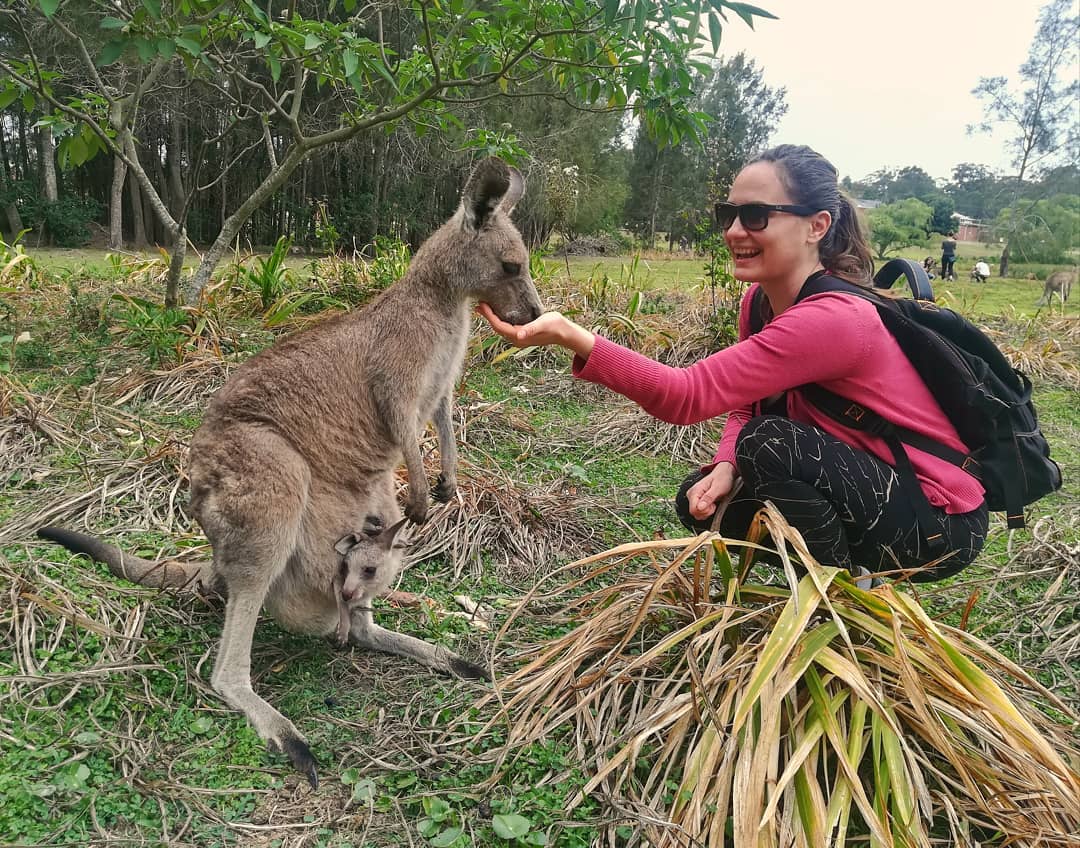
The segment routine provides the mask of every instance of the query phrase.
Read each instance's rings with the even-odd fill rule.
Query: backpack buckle
[[[857,423],[861,422],[867,410],[857,404],[853,403],[844,411],[844,416],[852,419]]]
[[[964,462],[960,465],[961,469],[977,479],[982,480],[981,465],[973,456],[969,455],[964,458]]]

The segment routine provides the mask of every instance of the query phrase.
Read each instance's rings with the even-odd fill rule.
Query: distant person
[[[972,271],[972,278],[979,283],[984,283],[990,277],[990,269],[986,261],[980,260],[975,265]]]
[[[927,274],[928,278],[932,280],[936,278],[934,271],[937,263],[932,257],[926,257],[923,261],[922,265]]]
[[[695,533],[710,529],[719,502],[743,482],[720,519],[720,533],[741,538],[764,501],[770,500],[803,537],[811,554],[821,563],[852,568],[922,568],[912,580],[936,580],[963,569],[983,547],[989,523],[983,488],[978,479],[957,465],[918,450],[909,453],[915,474],[898,474],[891,451],[881,436],[846,427],[810,403],[801,387],[823,383],[842,396],[964,454],[967,448],[869,301],[837,290],[796,300],[805,283],[828,275],[871,288],[872,258],[851,200],[840,191],[835,167],[809,147],[785,144],[757,155],[737,175],[724,202],[715,204],[716,221],[732,254],[735,279],[751,284],[740,305],[739,341],[685,368],[671,367],[631,351],[553,311],[524,326],[507,325],[482,302],[478,309],[503,338],[518,346],[557,345],[574,352],[573,374],[626,396],[663,421],[687,425],[729,413],[713,461],[691,473],[676,495],[675,513]],[[764,327],[751,333],[753,303],[760,304]],[[935,553],[938,533],[951,556],[939,562]]]
[[[957,245],[955,233],[949,233],[942,244],[941,273],[942,280],[955,280],[954,266],[956,254]]]

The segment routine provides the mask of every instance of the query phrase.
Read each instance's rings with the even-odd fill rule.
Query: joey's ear
[[[510,196],[512,184],[511,168],[503,161],[495,157],[489,157],[480,161],[473,170],[462,193],[461,207],[463,211],[465,229],[475,231],[481,229],[506,196]],[[513,200],[515,204],[520,192]]]
[[[346,555],[354,546],[360,542],[360,537],[353,532],[342,537],[335,543],[334,548],[336,552],[342,555]]]
[[[401,520],[388,528],[380,534],[379,541],[387,550],[407,547],[408,543],[403,535],[403,531],[408,522],[408,518],[402,518]]]

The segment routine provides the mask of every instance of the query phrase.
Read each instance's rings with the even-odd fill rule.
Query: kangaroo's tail
[[[37,536],[59,544],[74,553],[86,555],[108,566],[112,574],[137,584],[154,588],[177,588],[191,591],[212,590],[209,564],[184,563],[168,560],[156,562],[125,553],[118,548],[89,535],[61,528],[45,526],[38,529]]]

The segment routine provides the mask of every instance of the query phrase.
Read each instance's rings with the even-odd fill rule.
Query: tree
[[[975,219],[992,219],[1008,201],[1007,182],[1001,179],[990,169],[982,165],[971,163],[962,163],[955,166],[952,173],[952,180],[945,186],[945,192],[955,202],[955,211]]]
[[[1059,194],[1036,202],[1021,201],[1019,209],[1007,208],[1001,211],[994,223],[994,232],[1011,233],[1011,244],[1013,252],[1028,262],[1062,264],[1069,261],[1069,253],[1080,246],[1080,196],[1073,194]]]
[[[927,204],[914,198],[908,198],[897,202],[880,206],[870,211],[868,217],[870,241],[878,260],[884,260],[890,251],[922,243],[928,233],[934,210]]]
[[[51,106],[58,120],[89,126],[105,148],[128,166],[173,241],[173,260],[166,300],[176,300],[186,239],[186,217],[194,193],[217,186],[248,150],[227,161],[220,152],[241,129],[258,128],[266,158],[261,181],[224,221],[184,293],[189,302],[197,299],[240,227],[318,150],[350,141],[378,127],[392,127],[404,121],[443,132],[456,126],[453,108],[498,97],[559,96],[598,111],[633,110],[657,137],[673,142],[699,135],[703,118],[689,109],[694,52],[707,41],[701,23],[718,39],[724,11],[734,12],[749,24],[767,12],[733,0],[668,0],[658,3],[630,0],[564,4],[533,0],[502,0],[495,15],[460,0],[393,5],[361,4],[356,0],[313,0],[300,6],[293,0],[148,0],[127,6],[110,0],[14,0],[5,14],[18,39],[1,41],[0,65],[9,86],[30,90]],[[174,192],[183,196],[168,207],[144,167],[133,128],[143,101],[163,90],[213,97],[224,109],[219,133],[205,136],[183,167],[189,179]],[[82,59],[78,75],[45,66],[35,50],[44,28],[63,34],[71,52]],[[203,170],[211,160],[220,163],[215,174]],[[105,32],[100,51],[94,42]]]
[[[787,111],[784,88],[773,89],[764,84],[763,73],[744,53],[738,53],[733,58],[719,61],[693,87],[701,93],[692,103],[705,117],[706,129],[701,148],[686,146],[674,148],[659,143],[641,130],[635,140],[626,218],[630,226],[651,241],[658,225],[667,226],[670,238],[694,233],[699,216],[706,213],[711,201],[725,195],[734,177],[751,155],[764,146],[779,120]]]
[[[982,78],[973,92],[986,106],[986,119],[978,128],[985,131],[996,125],[1004,125],[1013,133],[1008,145],[1013,153],[1013,163],[1017,170],[1012,202],[1002,231],[1005,242],[1000,261],[999,273],[1001,277],[1007,276],[1012,243],[1034,201],[1019,203],[1029,173],[1044,171],[1059,163],[1062,158],[1075,160],[1080,137],[1080,82],[1076,74],[1080,33],[1080,19],[1073,14],[1073,0],[1053,0],[1040,11],[1039,24],[1026,61],[1019,70],[1022,91],[1015,95],[1005,77]]]

